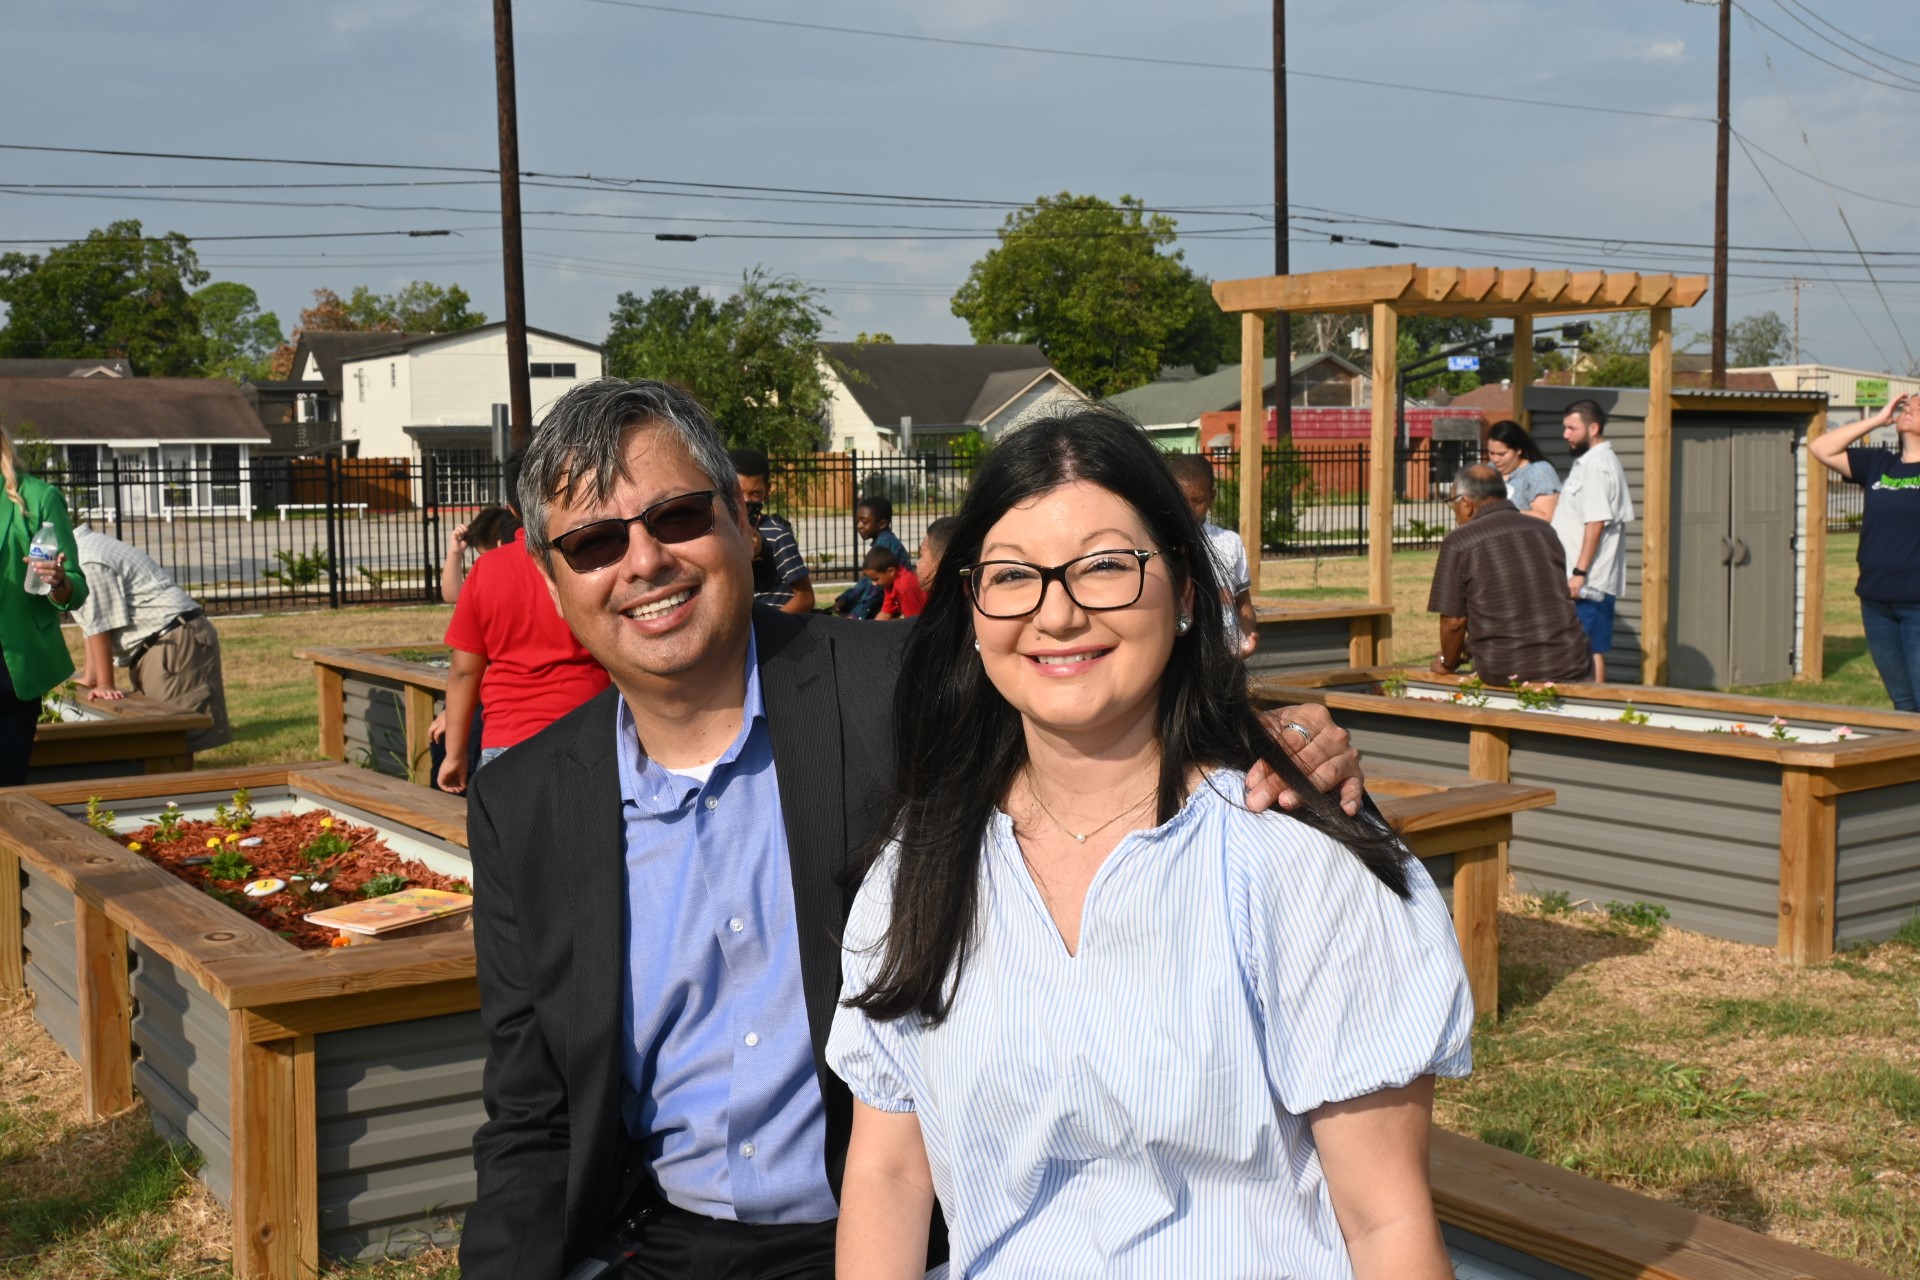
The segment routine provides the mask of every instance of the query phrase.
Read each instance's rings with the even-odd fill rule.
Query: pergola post
[[[1804,609],[1800,679],[1815,681],[1824,679],[1824,629],[1825,571],[1828,530],[1827,524],[1829,479],[1827,469],[1812,456],[1810,445],[1828,429],[1828,412],[1824,402],[1810,422],[1801,463],[1806,469],[1805,552]]]
[[[1398,313],[1390,301],[1373,303],[1371,344],[1372,408],[1368,474],[1369,512],[1369,598],[1372,603],[1392,606],[1393,519],[1396,424]],[[1390,633],[1381,638],[1375,661],[1384,665],[1392,662]]]
[[[1529,312],[1513,316],[1513,337],[1511,386],[1512,396],[1511,418],[1531,434],[1530,416],[1526,406],[1526,392],[1533,379],[1533,317]]]
[[[1262,545],[1262,506],[1264,471],[1264,352],[1267,311],[1242,312],[1241,411],[1239,437],[1239,525],[1256,593],[1259,589]]]
[[[1641,648],[1643,655],[1641,684],[1662,685],[1667,679],[1670,564],[1671,554],[1673,439],[1673,338],[1671,308],[1657,306],[1650,309],[1649,396],[1645,430],[1645,456]]]

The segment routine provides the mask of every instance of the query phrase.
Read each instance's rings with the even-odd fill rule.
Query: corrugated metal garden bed
[[[1425,671],[1373,668],[1284,674],[1259,684],[1260,697],[1275,702],[1317,701],[1329,706],[1377,771],[1404,762],[1465,771],[1480,779],[1553,787],[1559,795],[1555,806],[1516,816],[1507,862],[1522,890],[1560,892],[1599,903],[1644,901],[1667,908],[1676,927],[1775,949],[1796,964],[1822,961],[1844,946],[1886,939],[1920,908],[1920,715],[1666,688],[1561,684],[1544,707],[1517,707],[1511,694]]]

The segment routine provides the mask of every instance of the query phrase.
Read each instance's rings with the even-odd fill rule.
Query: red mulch
[[[363,898],[362,888],[379,874],[394,873],[405,878],[406,886],[472,892],[466,881],[437,873],[418,861],[404,859],[391,850],[375,830],[320,811],[291,815],[260,815],[233,841],[226,839],[231,833],[214,821],[181,820],[174,840],[157,842],[158,826],[151,824],[123,839],[141,844],[140,853],[196,888],[207,890],[260,926],[280,934],[301,949],[324,950],[332,946],[336,931],[304,921],[303,915]],[[214,854],[232,849],[255,868],[249,877],[237,880],[214,880],[208,863],[185,865],[184,859]],[[348,841],[352,850],[319,863],[311,862],[301,851],[329,830],[321,822],[331,817],[331,831]],[[242,894],[244,884],[268,876],[287,881],[287,887],[260,899]],[[293,877],[297,875],[328,884],[326,891],[307,891]],[[258,837],[260,844],[243,848],[239,841]],[[209,840],[217,840],[219,848],[209,848]]]

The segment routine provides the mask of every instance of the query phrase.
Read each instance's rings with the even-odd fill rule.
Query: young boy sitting
[[[1247,555],[1240,535],[1215,525],[1209,516],[1215,490],[1215,474],[1211,462],[1202,455],[1176,454],[1168,457],[1170,467],[1204,533],[1219,577],[1227,631],[1230,642],[1237,638],[1242,654],[1252,654],[1258,642]]]
[[[880,621],[917,617],[925,607],[926,595],[919,578],[912,568],[902,565],[893,552],[883,547],[877,546],[868,552],[863,562],[863,576],[882,593],[882,602],[877,617]]]
[[[856,530],[859,537],[872,540],[873,549],[885,549],[893,553],[898,564],[911,570],[912,562],[899,538],[891,530],[892,509],[890,498],[874,495],[860,499],[856,507]],[[837,614],[858,619],[874,619],[879,611],[883,595],[864,576],[836,598],[832,610]]]

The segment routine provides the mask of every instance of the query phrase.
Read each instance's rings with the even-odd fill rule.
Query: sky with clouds
[[[757,264],[825,289],[836,336],[884,330],[902,341],[967,341],[947,302],[1011,203],[1066,190],[1177,208],[1187,261],[1214,279],[1270,272],[1271,126],[1269,5],[1241,0],[954,0],[934,7],[863,0],[679,0],[689,10],[975,41],[1179,60],[1199,67],[1068,57],[750,23],[594,0],[517,0],[521,168],[655,184],[620,188],[570,177],[525,189],[531,323],[598,341],[618,292],[695,284],[723,290]],[[1687,0],[1293,0],[1288,13],[1295,271],[1401,261],[1707,271],[1713,203],[1715,10]],[[214,0],[72,0],[46,6],[13,1],[5,19],[14,56],[0,88],[0,143],[484,168],[497,163],[490,5],[484,0],[312,0],[300,5]],[[1733,127],[1757,150],[1733,149],[1732,232],[1736,262],[1730,312],[1791,311],[1798,276],[1806,357],[1844,366],[1903,369],[1920,346],[1920,43],[1879,54],[1916,30],[1912,0],[1743,0],[1734,15]],[[196,236],[456,229],[456,236],[204,242],[199,251],[216,278],[244,280],[289,324],[316,287],[393,289],[415,278],[462,284],[495,319],[502,315],[496,188],[482,175],[0,151],[0,236],[71,238],[119,217]],[[24,184],[185,184],[427,181],[455,185],[261,189],[28,190]],[[1340,77],[1655,114],[1655,118],[1426,94],[1309,77]],[[661,182],[960,199],[974,208],[692,187],[662,191]],[[1851,248],[1848,224],[1882,284],[1878,294],[1857,258],[1814,259],[1803,250]],[[1397,242],[1398,248],[1329,243],[1329,232]],[[660,230],[701,234],[697,243],[655,241]],[[1706,329],[1706,303],[1679,322]]]

